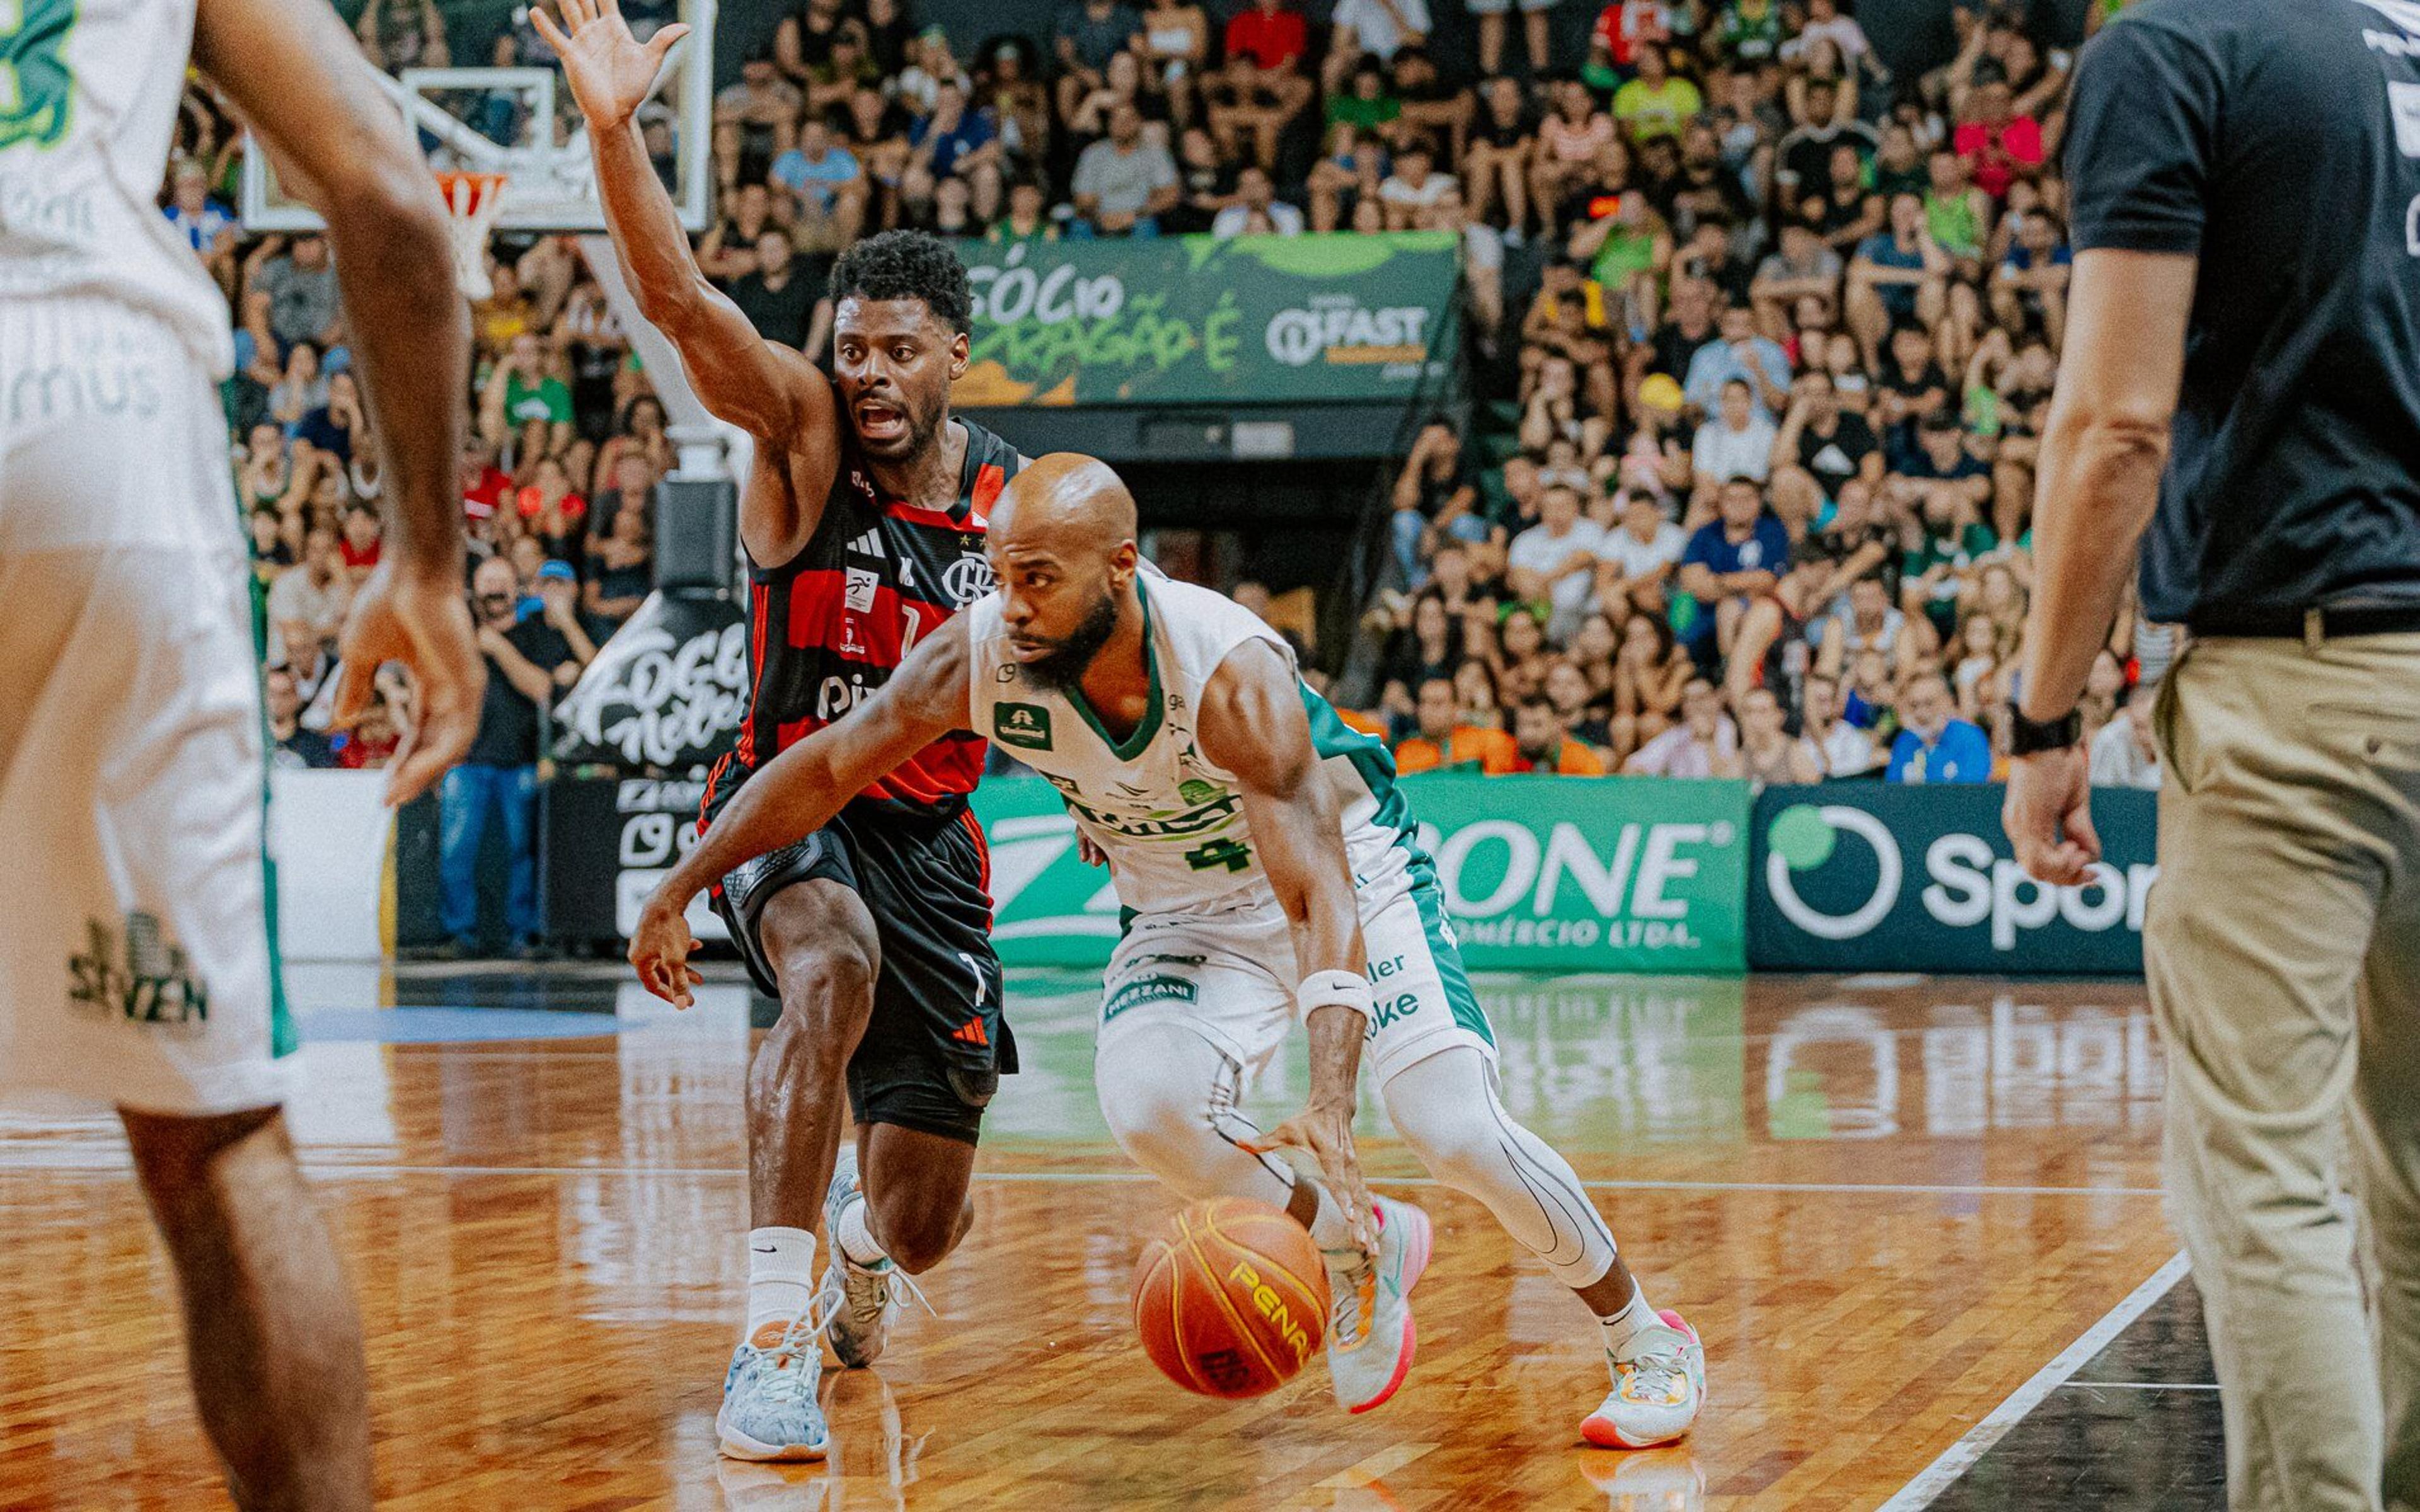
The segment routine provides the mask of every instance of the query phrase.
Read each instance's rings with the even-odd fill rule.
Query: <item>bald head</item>
[[[1027,676],[1045,686],[1073,688],[1125,618],[1140,612],[1135,599],[1137,510],[1132,496],[1113,471],[1095,457],[1053,453],[1024,466],[996,501],[989,518],[986,545],[1001,600],[1001,614],[1014,656]]]
[[[1122,544],[1132,541],[1138,531],[1136,503],[1121,479],[1105,462],[1080,454],[1060,453],[1044,455],[1022,468],[994,504],[989,528],[991,539],[1003,553],[1041,548],[1063,560],[1074,560],[1089,552],[1113,556]]]

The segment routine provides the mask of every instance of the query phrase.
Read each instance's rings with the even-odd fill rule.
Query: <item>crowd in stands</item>
[[[989,239],[1438,228],[1461,237],[1482,424],[1442,420],[1421,431],[1394,485],[1390,590],[1372,610],[1388,646],[1367,719],[1390,733],[1404,767],[1953,780],[1992,778],[2025,611],[2033,467],[2063,334],[2068,264],[2056,161],[2070,58],[2037,44],[2022,0],[1959,0],[1956,57],[1924,78],[1891,77],[1843,0],[1610,0],[1583,56],[1558,53],[1549,0],[1466,0],[1474,46],[1433,49],[1431,0],[1340,0],[1320,28],[1289,0],[1068,0],[1047,35],[954,39],[897,0],[803,0],[713,98],[714,213],[698,261],[765,333],[826,360],[830,260],[856,237],[898,225]],[[489,655],[515,692],[566,685],[645,594],[651,577],[650,488],[674,462],[662,412],[605,299],[566,239],[503,237],[473,318],[473,425],[461,474]],[[409,723],[408,689],[395,680],[359,729],[326,731],[336,626],[380,550],[378,459],[351,373],[327,242],[316,235],[243,237],[233,213],[242,136],[203,88],[190,91],[162,208],[231,301],[239,362],[226,396],[240,503],[267,603],[269,705],[280,762],[375,766]],[[2096,781],[2156,785],[2148,702],[2177,637],[2126,615],[2095,670],[2086,704]],[[386,69],[479,55],[497,65],[551,61],[524,19],[478,46],[428,0],[373,0],[357,21],[364,50]],[[670,122],[642,124],[669,173]],[[671,9],[625,5],[643,36]]]

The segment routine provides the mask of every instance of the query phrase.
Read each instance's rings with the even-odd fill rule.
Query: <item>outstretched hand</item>
[[[532,19],[538,32],[561,60],[573,96],[593,131],[622,126],[649,96],[667,53],[690,30],[684,23],[666,25],[644,44],[636,39],[621,13],[618,0],[560,0],[565,24],[559,27],[542,8],[532,7]]]
[[[391,661],[407,667],[417,688],[418,716],[402,733],[402,742],[390,764],[385,802],[393,808],[416,798],[466,754],[474,738],[481,715],[486,669],[477,650],[467,605],[457,588],[415,575],[397,573],[392,563],[380,563],[354,596],[339,642],[341,666],[330,728],[351,730],[366,713],[379,669]]]
[[[690,954],[699,947],[686,920],[684,906],[677,906],[659,892],[650,896],[630,936],[628,956],[644,988],[653,995],[684,1010],[693,1005],[690,988],[704,980],[701,973],[689,964]]]
[[[1255,1154],[1268,1154],[1281,1148],[1303,1150],[1315,1157],[1330,1195],[1342,1205],[1355,1242],[1366,1254],[1375,1256],[1377,1243],[1373,1200],[1361,1172],[1352,1132],[1352,1108],[1311,1105],[1256,1141],[1245,1142],[1241,1148]]]

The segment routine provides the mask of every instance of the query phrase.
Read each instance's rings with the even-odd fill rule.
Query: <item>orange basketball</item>
[[[1136,1271],[1133,1305],[1138,1332],[1148,1357],[1175,1383],[1198,1394],[1233,1399],[1260,1396],[1290,1381],[1322,1347],[1330,1297],[1322,1256],[1304,1228],[1280,1210],[1247,1199],[1221,1196],[1198,1203],[1176,1215],[1146,1247]]]

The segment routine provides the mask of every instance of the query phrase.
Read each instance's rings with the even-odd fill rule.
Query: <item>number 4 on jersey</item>
[[[29,142],[44,148],[54,145],[67,134],[72,98],[72,78],[62,53],[76,18],[76,0],[0,0],[0,149]]]
[[[1185,858],[1193,871],[1204,871],[1222,866],[1232,872],[1240,872],[1251,864],[1251,855],[1248,846],[1233,839],[1223,839],[1212,841],[1186,854]]]

